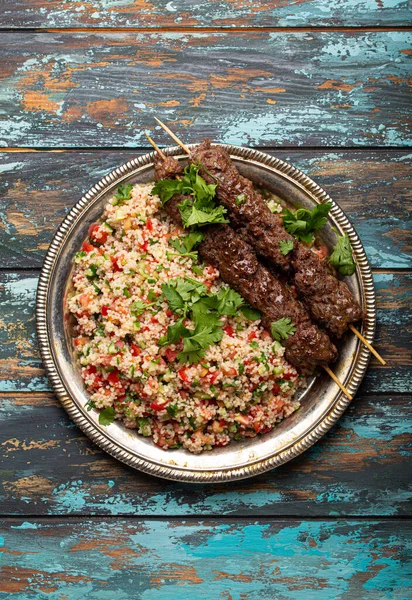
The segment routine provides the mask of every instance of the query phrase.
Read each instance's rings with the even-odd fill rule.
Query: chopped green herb
[[[239,363],[238,370],[238,374],[241,375],[244,373],[245,367],[243,363]]]
[[[293,250],[294,246],[294,244],[292,240],[281,240],[279,246],[280,244],[280,249],[281,253],[285,256]]]
[[[111,424],[114,420],[115,416],[115,411],[113,407],[107,407],[100,411],[98,421],[100,425],[107,426]]]
[[[329,259],[330,264],[339,270],[339,273],[345,276],[350,276],[356,271],[356,264],[354,261],[349,237],[346,232],[344,236],[339,236],[337,242]]]
[[[243,193],[241,194],[240,194],[235,198],[235,202],[237,206],[238,206],[244,203],[246,199],[246,195]]]
[[[121,183],[118,187],[118,192],[114,196],[115,200],[111,203],[115,206],[124,204],[127,199],[128,201],[131,197],[131,191],[134,185],[130,184],[125,184],[124,187]]]
[[[312,243],[314,238],[313,231],[320,229],[327,223],[327,216],[332,206],[331,202],[326,203],[317,205],[312,211],[303,208],[293,211],[285,208],[281,214],[286,230],[296,238],[306,243]]]
[[[281,340],[285,340],[291,335],[295,333],[296,327],[290,318],[283,318],[271,324],[271,331],[272,335],[276,341],[281,342]]]
[[[258,342],[254,341],[253,341],[249,343],[250,347],[255,349],[259,347],[259,346]]]
[[[123,290],[123,294],[126,298],[130,298],[132,295],[129,289],[128,288],[124,288]]]
[[[171,404],[169,404],[166,409],[168,414],[173,417],[175,417],[178,411],[178,409],[177,404],[169,405]]]

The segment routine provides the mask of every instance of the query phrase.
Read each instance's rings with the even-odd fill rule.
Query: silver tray
[[[268,434],[229,444],[225,447],[195,455],[181,449],[165,451],[155,446],[150,440],[139,435],[116,422],[107,427],[99,426],[97,410],[87,411],[85,407],[88,400],[71,343],[68,321],[64,306],[72,269],[72,259],[86,237],[89,225],[101,216],[105,204],[120,182],[142,183],[152,181],[154,174],[153,162],[154,154],[150,153],[118,167],[88,191],[69,213],[59,228],[48,250],[40,278],[37,297],[37,330],[40,349],[44,365],[55,392],[68,414],[87,436],[101,448],[119,460],[135,468],[160,477],[188,482],[214,482],[246,478],[274,468],[299,455],[323,436],[340,417],[350,402],[325,373],[310,381],[308,387],[301,394],[302,407]],[[317,203],[332,200],[325,191],[292,165],[258,151],[242,147],[226,146],[241,173],[291,204],[311,208]],[[329,248],[335,243],[336,235],[333,229],[349,234],[357,265],[355,275],[345,279],[366,312],[362,331],[368,342],[373,343],[376,319],[375,296],[371,272],[364,249],[350,221],[341,209],[333,202],[329,221],[322,233],[323,240]],[[353,334],[348,333],[339,344],[340,359],[332,368],[353,395],[358,388],[367,368],[370,353]],[[187,160],[178,147],[164,150],[183,162]]]

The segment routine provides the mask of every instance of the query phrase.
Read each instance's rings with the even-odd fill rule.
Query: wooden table
[[[410,343],[412,271],[409,172],[411,160],[407,86],[410,81],[410,14],[406,0],[369,0],[213,0],[201,3],[181,0],[90,0],[83,2],[60,0],[4,0],[0,17],[2,73],[0,93],[1,194],[0,217],[0,358],[3,550],[0,598],[64,600],[92,599],[203,600],[373,599],[410,597],[411,509],[410,464],[411,450]],[[132,471],[97,449],[70,421],[52,393],[41,364],[35,338],[34,306],[38,274],[49,242],[60,221],[85,190],[114,167],[147,150],[144,130],[153,131],[157,142],[170,142],[154,125],[153,114],[169,122],[184,141],[194,142],[206,135],[216,141],[259,147],[293,163],[321,184],[348,213],[361,236],[373,268],[378,301],[377,347],[389,363],[384,369],[374,360],[350,409],[332,431],[301,457],[278,469],[254,479],[223,485],[191,485],[164,481]]]

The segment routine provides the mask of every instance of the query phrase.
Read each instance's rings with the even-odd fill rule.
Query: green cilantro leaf
[[[177,193],[181,193],[182,188],[182,184],[181,180],[175,179],[164,179],[156,182],[151,192],[151,195],[157,195],[160,199],[163,205],[173,197]]]
[[[294,249],[294,244],[292,240],[281,240],[279,246],[280,244],[280,249],[281,253],[285,256]]]
[[[247,305],[245,305],[240,308],[240,310],[243,314],[248,320],[253,321],[260,319],[261,319],[261,315],[262,316],[260,311],[251,307]]]
[[[271,332],[274,339],[279,342],[282,340],[286,340],[289,336],[295,333],[296,327],[290,318],[282,318],[275,322],[272,322],[271,327]]]
[[[337,242],[329,259],[330,264],[336,268],[342,275],[347,276],[352,275],[356,269],[356,264],[354,261],[349,237],[347,233],[343,236],[339,236]]]
[[[130,307],[131,313],[136,317],[140,316],[146,309],[154,304],[154,302],[150,303],[145,303],[141,300],[137,300],[132,303]]]
[[[332,206],[331,202],[317,205],[312,211],[303,208],[293,211],[285,208],[281,214],[286,230],[296,238],[306,243],[310,243],[314,240],[313,232],[323,227],[327,221],[327,216]]]
[[[189,198],[185,198],[178,206],[181,214],[183,226],[187,228],[194,225],[202,226],[207,224],[218,223],[228,223],[229,221],[223,217],[227,211],[223,206],[218,206],[214,208],[202,205],[200,202],[193,202],[193,200]]]
[[[114,420],[115,415],[115,411],[113,407],[107,407],[100,411],[98,421],[100,425],[107,426],[111,424]]]
[[[194,231],[189,234],[181,239],[177,238],[170,240],[170,243],[175,250],[182,255],[187,256],[197,261],[197,252],[191,252],[191,250],[203,240],[204,236],[200,231]]]
[[[134,185],[130,184],[125,184],[124,187],[121,183],[118,187],[118,192],[113,197],[117,200],[112,204],[115,205],[120,205],[131,198],[131,191]]]
[[[217,310],[218,314],[221,315],[235,316],[239,307],[244,304],[243,298],[234,290],[229,287],[225,287],[220,289],[217,294],[210,294],[204,302],[211,308]]]

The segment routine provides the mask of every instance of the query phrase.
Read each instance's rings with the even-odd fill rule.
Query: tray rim
[[[264,459],[257,459],[248,465],[216,470],[192,470],[163,463],[154,462],[147,458],[142,458],[115,443],[83,413],[71,397],[60,376],[58,363],[52,350],[47,317],[48,300],[53,272],[64,242],[90,204],[96,200],[116,183],[144,167],[151,167],[156,153],[150,152],[129,161],[114,169],[88,190],[69,212],[59,227],[48,249],[40,275],[36,301],[36,327],[39,347],[44,367],[57,397],[70,417],[88,437],[102,449],[120,461],[136,469],[162,478],[195,483],[208,483],[230,481],[251,477],[282,465],[306,450],[322,437],[339,419],[351,402],[338,390],[328,412],[298,439],[292,442],[285,448]],[[352,224],[344,212],[320,186],[293,165],[260,151],[240,146],[221,144],[238,160],[273,171],[297,185],[317,203],[331,201],[332,205],[331,213],[342,231],[348,233],[357,264],[357,272],[364,301],[366,317],[361,332],[369,342],[373,343],[376,325],[376,301],[371,269],[363,246]],[[354,395],[365,375],[371,353],[363,346],[359,346],[355,359],[356,363],[346,388]],[[167,156],[185,157],[178,145],[162,149]],[[188,144],[191,149],[196,144]]]

